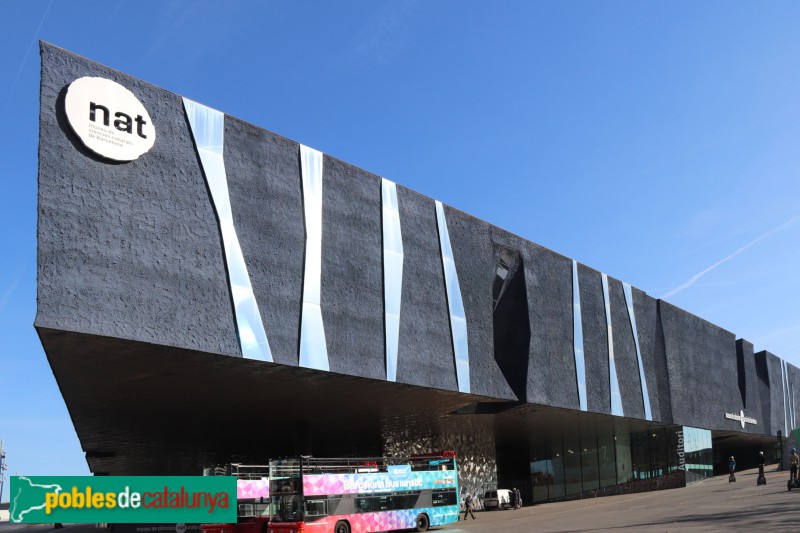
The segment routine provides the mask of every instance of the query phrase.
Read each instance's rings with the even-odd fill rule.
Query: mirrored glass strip
[[[781,359],[781,382],[783,395],[784,409],[784,436],[788,439],[788,422],[789,418],[788,413],[788,394],[787,387],[785,361]]]
[[[323,321],[321,311],[322,211],[323,185],[323,153],[300,144],[300,154],[306,238],[301,328],[299,358],[299,366],[328,371],[329,363]]]
[[[785,410],[787,421],[787,425],[788,431],[792,431],[792,414],[791,393],[789,387],[788,370],[786,361],[782,360],[783,370],[783,374],[785,394]]]
[[[795,408],[794,399],[793,388],[789,373],[789,362],[784,361],[785,368],[787,397],[789,421],[789,431],[792,431],[796,426]]]
[[[793,389],[789,373],[788,362],[784,361],[783,360],[786,383],[787,398],[786,399],[788,407],[787,411],[788,415],[788,430],[791,431],[795,428],[795,411],[794,404]]]
[[[580,409],[585,412],[588,408],[587,399],[583,335],[582,328],[582,321],[578,272],[578,267],[577,262],[573,259],[572,264],[573,292],[573,343],[575,363],[576,378]]]
[[[470,393],[469,357],[468,346],[467,327],[462,297],[459,284],[442,202],[435,201],[438,229],[447,297],[450,317],[450,321],[456,367],[456,375],[459,392]]]
[[[382,179],[382,212],[384,287],[385,321],[385,340],[386,380],[391,381],[396,381],[397,367],[397,359],[399,348],[399,333],[401,298],[402,293],[403,251],[400,217],[397,197],[396,184],[386,179]]]
[[[271,362],[273,359],[241,248],[234,225],[223,155],[224,137],[224,114],[185,98],[182,101],[190,124],[192,134],[200,159],[203,171],[219,221],[228,275],[228,280],[232,295],[238,336],[243,357]]]
[[[642,397],[644,407],[645,419],[652,422],[652,416],[649,396],[640,348],[635,317],[635,312],[633,304],[632,289],[631,285],[627,283],[623,283],[623,289],[635,346],[637,357],[640,378]]]
[[[787,430],[791,432],[792,426],[791,422],[792,416],[791,395],[790,395],[788,375],[788,370],[786,361],[781,360],[782,366],[782,378],[784,381],[783,386],[785,393],[785,410]]]
[[[609,291],[607,274],[601,274],[607,329],[609,368],[611,415],[624,416],[618,379],[615,364],[613,342]]]
[[[789,405],[788,413],[789,415],[789,431],[791,431],[797,427],[797,420],[795,416],[794,397],[794,386],[792,386],[792,381],[789,375],[789,363],[780,359],[783,361],[784,373],[786,376],[786,401]]]

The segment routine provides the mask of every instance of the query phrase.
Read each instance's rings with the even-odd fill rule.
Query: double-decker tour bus
[[[271,516],[267,533],[370,533],[414,528],[418,531],[426,531],[430,525],[438,526],[454,522],[459,518],[458,472],[455,454],[451,452],[436,455],[401,458],[318,458],[305,456],[270,461],[270,474]]]
[[[204,475],[216,475],[233,476],[237,478],[237,522],[233,524],[214,523],[201,525],[201,533],[267,533],[270,514],[269,481],[268,477],[269,465],[252,465],[230,464],[205,469]]]

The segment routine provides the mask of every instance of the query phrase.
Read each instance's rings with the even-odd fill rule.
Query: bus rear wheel
[[[421,514],[417,517],[416,524],[416,531],[420,532],[424,532],[428,530],[429,526],[429,520],[427,514]]]
[[[345,521],[338,521],[335,526],[334,531],[334,533],[350,533],[350,528],[349,524]]]

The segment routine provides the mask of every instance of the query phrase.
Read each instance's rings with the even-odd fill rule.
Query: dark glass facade
[[[581,433],[579,438],[552,439],[548,446],[532,449],[530,467],[533,502],[541,502],[569,498],[586,492],[595,493],[632,492],[640,490],[636,487],[647,485],[645,490],[683,485],[682,466],[698,466],[691,475],[702,475],[708,465],[705,448],[692,452],[691,456],[684,454],[684,458],[691,457],[693,462],[682,462],[680,446],[687,427],[654,425],[645,429],[630,430],[625,428],[618,428],[612,433],[598,431]],[[707,439],[710,453],[710,431],[706,437],[696,432],[706,431],[689,428],[692,440],[704,446]]]

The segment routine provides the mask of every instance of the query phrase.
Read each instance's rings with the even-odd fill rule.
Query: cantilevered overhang
[[[475,416],[448,415],[465,406],[490,399],[457,393],[363,378],[106,337],[37,328],[92,472],[113,474],[197,474],[200,466],[221,461],[263,461],[271,457],[297,453],[314,453],[318,455],[367,455],[381,452],[383,437],[390,434],[424,437],[450,430],[448,418],[473,423]]]
[[[38,328],[39,333],[92,472],[112,475],[198,474],[203,465],[221,462],[262,462],[272,457],[301,453],[323,456],[383,454],[385,441],[400,438],[411,441],[451,435],[486,434],[499,446],[544,447],[553,439],[577,439],[580,435],[642,430],[659,425],[638,420],[516,402],[506,402],[480,396],[319,371],[100,336]]]

